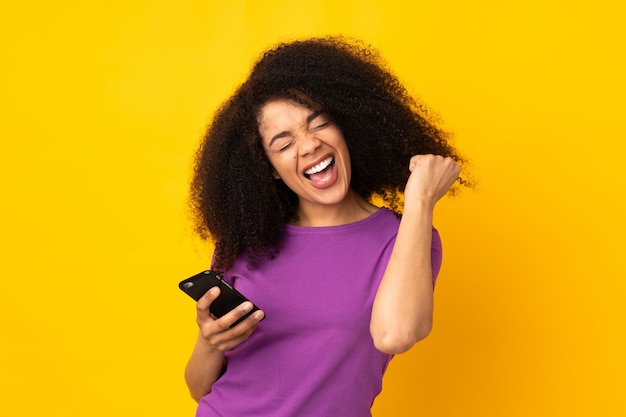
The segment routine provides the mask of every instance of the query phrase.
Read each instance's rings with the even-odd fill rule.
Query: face
[[[283,99],[268,102],[262,109],[258,117],[260,134],[265,152],[274,169],[276,178],[280,178],[288,187],[298,195],[301,209],[312,206],[329,206],[341,204],[346,198],[350,188],[351,169],[349,152],[342,133],[323,111],[316,111],[294,101]]]

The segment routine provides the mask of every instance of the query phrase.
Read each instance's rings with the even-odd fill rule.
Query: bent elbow
[[[392,355],[404,353],[410,349],[418,342],[426,338],[430,333],[432,329],[431,323],[421,326],[413,332],[386,332],[377,337],[373,335],[374,344],[377,350],[387,354],[392,354]]]
[[[203,391],[189,389],[189,393],[193,400],[197,403],[199,403],[206,394],[208,394],[208,392],[204,393]]]

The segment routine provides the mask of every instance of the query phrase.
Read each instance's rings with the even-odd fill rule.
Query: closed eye
[[[294,139],[290,139],[290,140],[277,144],[276,149],[277,152],[282,152],[286,150],[294,143]]]
[[[319,111],[320,112],[315,112],[311,114],[308,118],[309,126],[309,131],[317,131],[329,126],[330,122],[326,113]]]
[[[331,123],[327,121],[325,121],[316,125],[309,129],[312,131],[317,131],[322,129],[326,127]]]
[[[294,140],[289,131],[283,131],[273,136],[270,141],[268,145],[269,148],[275,151],[280,151],[287,148]]]

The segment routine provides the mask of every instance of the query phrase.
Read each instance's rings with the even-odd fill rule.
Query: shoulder
[[[401,215],[387,208],[381,208],[371,216],[372,225],[378,227],[386,227],[394,229],[398,228],[402,217]]]

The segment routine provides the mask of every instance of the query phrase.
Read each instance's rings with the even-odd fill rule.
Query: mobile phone
[[[249,300],[212,270],[206,270],[184,280],[179,283],[179,288],[197,302],[210,288],[217,286],[221,290],[218,298],[213,301],[209,307],[209,311],[216,317],[221,317],[229,312],[244,302]],[[260,308],[253,304],[253,308],[245,315],[232,324],[230,327],[235,326]]]

